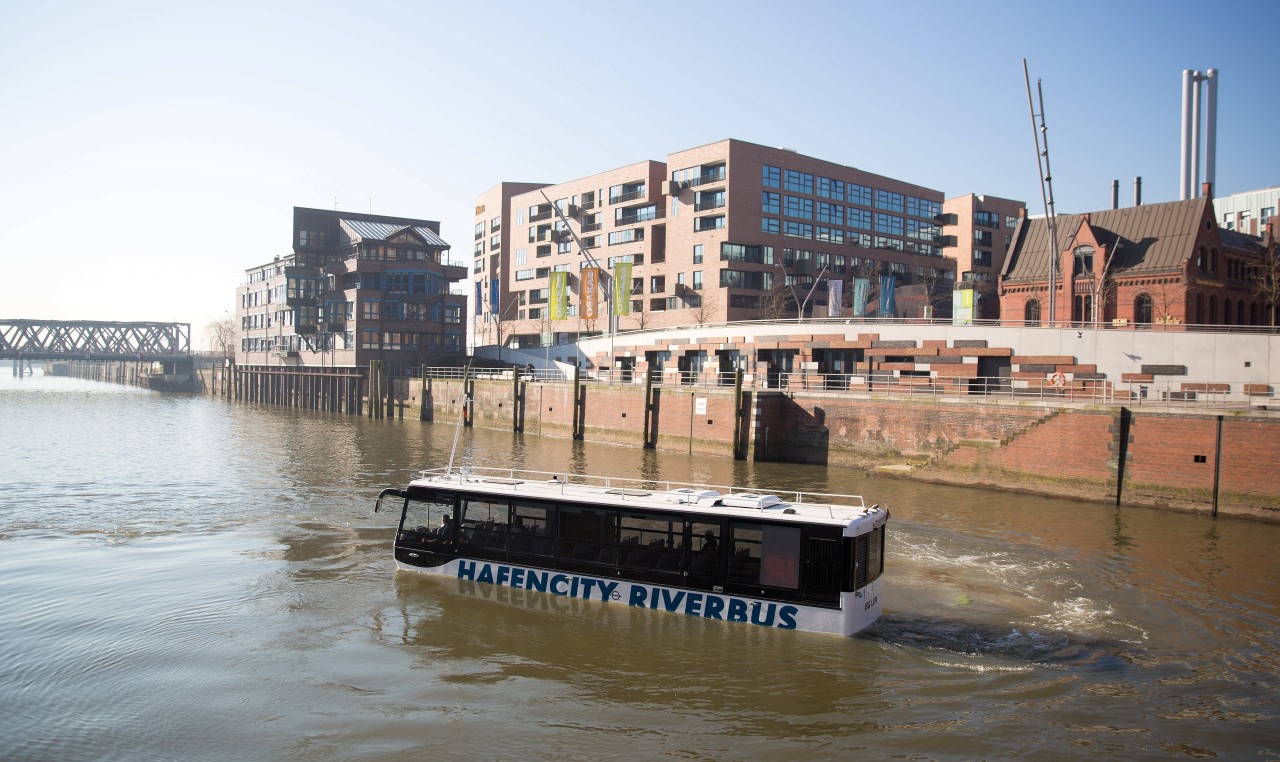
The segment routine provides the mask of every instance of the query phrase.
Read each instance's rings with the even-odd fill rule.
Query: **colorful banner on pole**
[[[599,275],[599,269],[594,267],[581,268],[580,275],[580,289],[579,300],[581,307],[581,315],[584,319],[593,320],[599,317],[598,291]]]
[[[563,320],[568,318],[568,271],[558,271],[550,273],[550,293],[549,316],[550,320]]]
[[[614,265],[613,272],[613,313],[617,316],[626,316],[630,314],[632,269],[632,262],[619,262]]]
[[[828,280],[828,313],[829,317],[841,317],[843,313],[842,305],[843,295],[843,281],[839,280]]]
[[[495,317],[495,319],[500,319],[500,280],[497,278],[492,278],[490,285],[490,311]]]
[[[867,301],[867,296],[869,288],[869,279],[865,278],[856,278],[854,281],[854,286],[852,306],[852,315],[859,318],[864,317],[866,313]]]
[[[483,282],[479,280],[475,282],[475,291],[474,314],[477,316],[482,315],[484,310],[483,287]]]
[[[975,291],[971,289],[955,289],[953,293],[952,325],[973,325],[975,298]]]
[[[888,275],[882,275],[880,279],[880,306],[879,313],[882,318],[896,316],[896,301],[895,297],[896,283],[896,277],[893,273]]]

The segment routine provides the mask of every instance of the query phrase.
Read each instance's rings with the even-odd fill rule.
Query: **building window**
[[[1029,327],[1039,327],[1041,323],[1041,305],[1039,300],[1033,299],[1027,302],[1024,309],[1024,322]]]
[[[942,211],[941,206],[938,202],[908,196],[907,201],[907,213],[911,215],[934,220],[941,215]]]
[[[762,232],[776,234],[780,234],[780,222],[778,219],[765,217],[762,220]]]
[[[713,216],[707,216],[696,218],[694,228],[696,232],[725,228],[725,215],[715,215]]]
[[[781,170],[777,167],[763,165],[763,171],[762,182],[765,187],[781,188]]]
[[[884,233],[899,236],[904,235],[904,219],[893,215],[875,213],[875,228],[876,232]]]
[[[695,212],[698,212],[721,208],[725,206],[725,191],[721,189],[710,191],[700,191],[695,194]]]
[[[697,244],[693,246],[693,264],[701,264],[703,261],[703,244]]]
[[[811,239],[813,238],[813,225],[808,223],[801,223],[787,220],[783,222],[783,235]]]
[[[1143,293],[1135,297],[1134,310],[1134,322],[1140,324],[1149,324],[1153,322],[1153,299],[1149,294]]]
[[[1260,214],[1260,224],[1265,227],[1269,222],[1271,218],[1275,215],[1275,207],[1262,207]]]
[[[991,267],[991,251],[975,249],[972,254],[972,264],[976,266]]]
[[[762,212],[766,214],[780,215],[780,194],[766,191],[762,195]]]
[[[814,195],[814,175],[793,170],[785,170],[784,181],[784,188],[789,191],[810,195]]]
[[[611,186],[609,190],[609,204],[621,203],[642,198],[646,195],[646,184],[643,180],[634,182]]]
[[[1000,224],[999,215],[993,212],[980,211],[974,213],[974,224],[989,227],[999,227]]]
[[[902,213],[905,207],[905,200],[903,194],[877,189],[875,192],[875,206],[880,209]]]
[[[872,230],[872,212],[868,210],[849,207],[847,211],[848,226],[859,229],[868,230]]]
[[[1073,252],[1073,277],[1085,276],[1090,277],[1094,274],[1093,263],[1094,250],[1092,246],[1085,245],[1076,247]]]
[[[642,207],[629,209],[623,208],[615,210],[615,225],[627,225],[656,219],[657,215],[657,206],[652,204]]]
[[[845,185],[843,181],[830,179],[823,177],[817,177],[817,195],[826,198],[843,201],[844,199]]]
[[[1012,228],[1016,226],[1019,218],[1016,216],[1005,216],[1005,226],[1008,228]]]
[[[913,219],[906,219],[906,233],[907,237],[925,241],[934,242],[938,241],[938,229],[935,223],[922,221]]]
[[[650,293],[665,293],[665,276],[652,276],[650,279],[650,287],[649,289]]]
[[[846,199],[849,203],[853,203],[868,207],[872,206],[872,189],[868,186],[859,185],[854,183],[848,183],[846,187]]]
[[[695,290],[701,290],[703,287],[703,271],[699,270],[695,270],[692,274],[692,288]]]
[[[634,228],[625,230],[612,232],[608,236],[608,245],[615,245],[643,241],[644,239],[644,228]]]
[[[817,221],[833,225],[844,226],[844,207],[837,204],[832,204],[825,202],[818,202],[816,208],[816,217]]]
[[[802,219],[812,219],[813,215],[814,203],[812,199],[801,198],[792,196],[786,196],[784,200],[785,202],[785,215]]]

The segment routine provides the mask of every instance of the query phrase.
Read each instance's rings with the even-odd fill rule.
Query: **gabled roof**
[[[1252,253],[1260,255],[1265,253],[1265,239],[1260,237],[1238,231],[1224,229],[1220,229],[1219,234],[1224,250]]]
[[[1156,272],[1180,269],[1192,254],[1210,199],[1202,197],[1188,200],[1088,213],[1087,225],[1099,244],[1114,252],[1112,263],[1113,272]],[[1002,274],[1006,280],[1034,281],[1047,279],[1053,255],[1047,218],[1020,220]],[[1086,221],[1085,214],[1056,216],[1059,254],[1068,249]]]
[[[340,224],[353,241],[368,240],[381,240],[386,241],[407,230],[411,232],[423,240],[425,245],[447,249],[451,247],[433,231],[429,228],[422,226],[406,225],[391,223],[356,220],[341,218]]]

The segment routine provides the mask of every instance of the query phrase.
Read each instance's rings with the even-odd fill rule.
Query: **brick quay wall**
[[[1244,412],[1210,413],[1130,409],[1117,406],[1057,407],[1027,402],[870,398],[815,391],[745,391],[738,395],[733,388],[654,387],[647,406],[644,385],[581,384],[577,407],[573,383],[503,380],[473,380],[472,425],[485,427],[715,456],[867,468],[902,466],[891,471],[928,481],[1113,502],[1119,485],[1122,503],[1208,512],[1217,475],[1220,513],[1280,520],[1280,419]],[[462,381],[432,379],[400,382],[394,395],[407,403],[409,416],[453,422],[464,397]]]

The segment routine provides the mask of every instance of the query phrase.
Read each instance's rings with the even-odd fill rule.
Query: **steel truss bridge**
[[[87,321],[0,320],[0,359],[37,360],[144,361],[169,361],[189,358],[191,354],[190,323]]]

